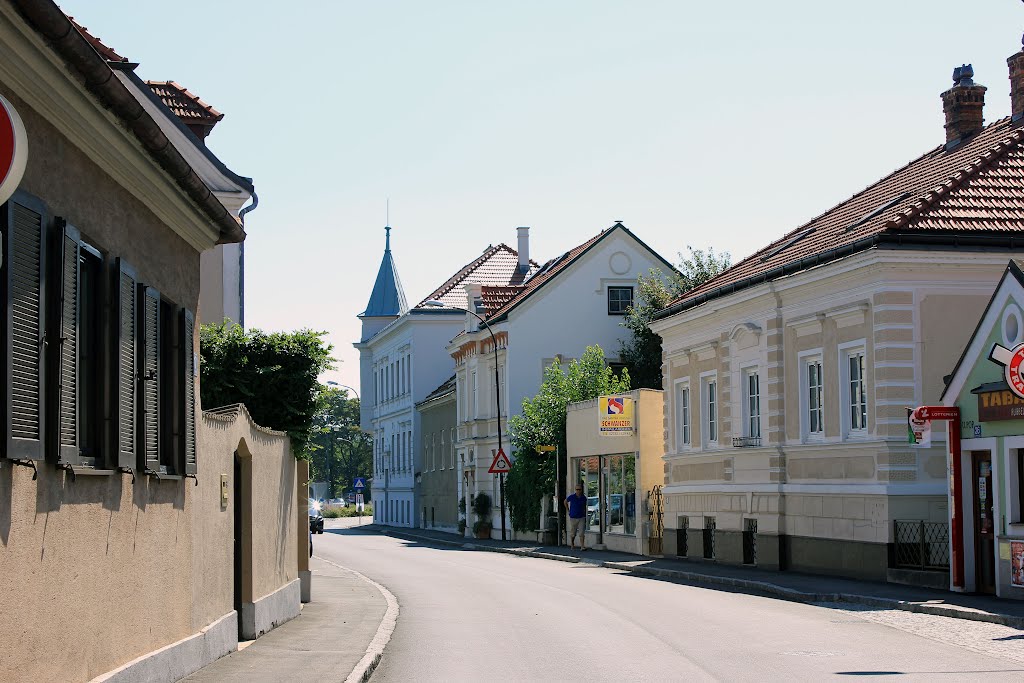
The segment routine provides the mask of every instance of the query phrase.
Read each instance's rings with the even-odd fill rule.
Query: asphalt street
[[[1024,633],[1004,627],[945,618],[793,603],[765,597],[641,577],[594,566],[421,544],[355,528],[331,529],[315,538],[315,554],[364,574],[386,586],[399,600],[398,626],[373,677],[373,681],[554,680],[620,681],[627,680],[811,681],[865,677],[877,680],[1024,680]]]

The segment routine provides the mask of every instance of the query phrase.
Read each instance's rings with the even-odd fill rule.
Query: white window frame
[[[701,426],[701,443],[703,448],[707,450],[715,449],[720,446],[721,406],[721,391],[717,371],[711,371],[700,374]],[[714,384],[714,401],[711,401],[711,388]]]
[[[823,441],[825,434],[825,382],[823,376],[825,366],[822,349],[818,348],[798,353],[799,375],[800,417],[800,428],[803,442]],[[810,374],[809,369],[812,364],[816,364],[821,374],[819,377],[820,387],[818,398],[820,405],[819,421],[820,431],[811,431],[810,380]]]
[[[479,393],[479,383],[477,370],[472,370],[472,390],[471,398],[472,410],[470,411],[474,419],[479,417],[478,399]]]
[[[841,424],[843,437],[847,439],[867,438],[870,410],[868,395],[869,388],[867,380],[868,368],[866,348],[866,341],[862,339],[845,343],[838,345],[841,411]],[[851,381],[850,360],[857,355],[864,356],[861,381],[864,400],[864,424],[860,427],[854,427],[852,415],[853,401]]]
[[[674,381],[674,417],[676,425],[675,435],[677,452],[692,449],[692,394],[690,390],[690,381],[688,377]],[[682,394],[685,390],[686,394],[686,401],[682,403]]]
[[[743,423],[742,436],[752,438],[761,438],[763,433],[763,426],[762,422],[763,414],[761,399],[762,395],[760,384],[760,365],[752,364],[741,368],[741,386]],[[750,379],[756,376],[757,384],[756,405],[757,409],[756,416],[756,433],[750,428],[755,422],[755,417],[752,413],[751,406]]]

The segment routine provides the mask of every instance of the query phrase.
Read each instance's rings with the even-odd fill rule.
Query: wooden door
[[[995,521],[993,515],[993,501],[995,492],[992,483],[992,470],[991,453],[987,451],[973,451],[972,456],[972,492],[974,512],[975,552],[976,586],[979,593],[995,594]]]

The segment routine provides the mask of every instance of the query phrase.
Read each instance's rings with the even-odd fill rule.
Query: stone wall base
[[[236,650],[238,646],[237,612],[231,611],[198,633],[137,658],[114,670],[92,679],[91,683],[172,683],[185,677]]]
[[[248,640],[255,639],[298,615],[301,608],[301,590],[300,579],[297,578],[279,589],[252,603],[243,603],[242,607],[240,627],[241,637]]]
[[[309,603],[311,600],[311,590],[312,572],[309,570],[299,570],[299,577],[301,592],[301,603]]]

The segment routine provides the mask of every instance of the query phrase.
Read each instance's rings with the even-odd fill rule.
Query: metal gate
[[[663,519],[663,502],[662,487],[657,485],[647,493],[647,500],[649,535],[649,553],[652,555],[663,555],[664,520]]]

